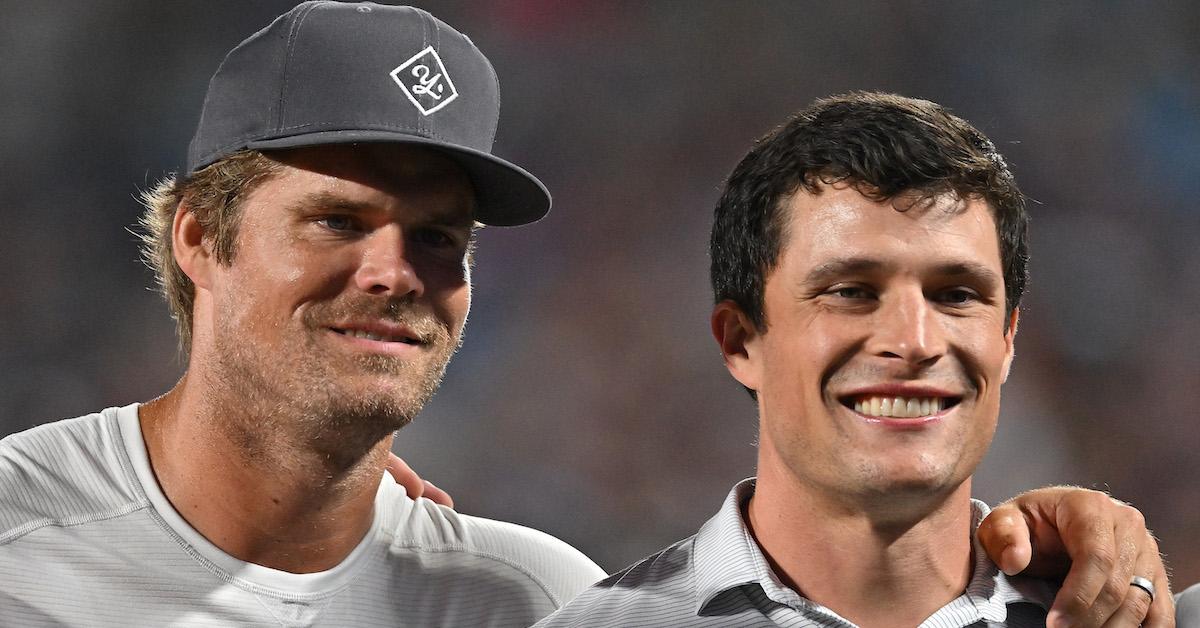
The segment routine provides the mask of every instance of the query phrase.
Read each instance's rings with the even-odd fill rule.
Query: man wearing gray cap
[[[470,250],[475,224],[514,225],[535,221],[549,211],[550,195],[533,175],[490,154],[498,117],[499,90],[493,68],[469,39],[422,10],[374,5],[315,2],[298,6],[232,50],[213,77],[183,175],[147,193],[146,250],[172,308],[189,365],[175,388],[157,399],[44,426],[9,438],[0,447],[0,626],[58,625],[528,626],[605,574],[567,544],[536,530],[455,513],[428,500],[411,500],[384,472],[394,432],[408,423],[433,393],[461,336],[470,303]]]
[[[582,554],[548,535],[514,525],[467,516],[426,500],[412,500],[384,473],[394,432],[412,420],[435,390],[462,333],[470,302],[470,252],[475,224],[516,225],[535,221],[549,211],[550,197],[536,177],[491,154],[499,101],[496,77],[488,61],[467,38],[422,10],[365,3],[305,2],[232,50],[213,78],[181,178],[166,180],[146,196],[145,251],[176,319],[188,369],[175,388],[157,399],[43,426],[0,441],[0,625],[529,626],[605,574]],[[1112,527],[1117,512],[1033,497],[1026,503]],[[1118,529],[1113,544],[1138,543],[1145,529]],[[998,554],[1012,544],[1002,535],[987,549]],[[1108,574],[1085,565],[1083,581]]]

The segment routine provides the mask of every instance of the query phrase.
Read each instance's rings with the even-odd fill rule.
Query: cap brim
[[[477,202],[476,221],[493,226],[515,226],[534,222],[547,215],[552,203],[549,191],[535,176],[518,166],[485,152],[432,139],[395,132],[375,130],[326,131],[246,142],[245,148],[257,150],[283,149],[310,146],[364,142],[400,143],[427,146],[445,153],[463,167],[475,188]]]

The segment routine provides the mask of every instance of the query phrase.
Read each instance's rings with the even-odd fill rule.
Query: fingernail
[[[1011,546],[1002,551],[1001,569],[1007,576],[1014,576],[1021,570],[1012,568],[1017,564],[1016,548]]]
[[[1046,624],[1052,628],[1071,628],[1074,624],[1069,617],[1060,611],[1056,610],[1052,610],[1048,615]]]

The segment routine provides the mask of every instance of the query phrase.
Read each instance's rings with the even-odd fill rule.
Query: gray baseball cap
[[[301,3],[229,52],[211,79],[197,130],[189,146],[185,172],[191,173],[243,149],[263,150],[365,142],[390,142],[421,145],[446,153],[463,167],[474,185],[477,202],[476,221],[492,225],[517,225],[536,221],[547,213],[552,202],[546,187],[528,171],[491,154],[499,115],[499,86],[493,66],[468,37],[426,12],[417,8],[319,0]]]

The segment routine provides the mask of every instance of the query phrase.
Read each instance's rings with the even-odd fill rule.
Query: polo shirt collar
[[[735,485],[716,514],[703,525],[695,537],[693,562],[695,567],[695,612],[701,616],[710,604],[729,592],[747,586],[758,586],[773,601],[790,607],[810,617],[845,620],[832,611],[805,598],[783,584],[773,571],[742,518],[742,506],[754,494],[755,478],[748,478]],[[1056,592],[1049,582],[1019,577],[1009,578],[988,559],[978,539],[973,537],[974,559],[971,579],[963,594],[935,613],[938,618],[952,618],[960,625],[968,625],[983,620],[996,623],[1006,621],[1008,604],[1019,602],[1033,603],[1048,611]],[[983,502],[972,500],[972,534],[990,510]]]
[[[741,505],[753,495],[755,478],[748,478],[736,484],[725,499],[719,511],[702,526],[696,535],[693,550],[696,581],[696,613],[701,615],[708,604],[725,592],[746,585],[760,584],[775,577],[770,571],[758,545],[752,538],[741,517]]]

